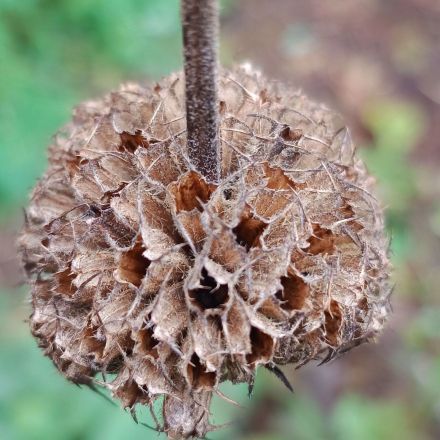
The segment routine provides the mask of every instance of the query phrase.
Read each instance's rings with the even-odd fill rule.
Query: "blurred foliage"
[[[365,109],[364,118],[365,126],[371,131],[374,142],[370,147],[360,150],[370,170],[380,183],[379,188],[382,200],[387,209],[387,219],[392,238],[392,249],[395,263],[401,263],[411,248],[411,235],[408,230],[408,219],[405,214],[416,193],[416,171],[409,161],[409,154],[423,132],[423,117],[416,107],[408,103],[396,102],[381,102],[372,104]]]
[[[181,67],[178,0],[0,0],[0,223],[15,222],[26,199],[26,194],[45,167],[45,150],[51,135],[68,120],[73,104],[115,87],[122,80],[155,78]],[[287,440],[294,438],[300,440],[402,440],[431,438],[431,427],[440,424],[440,353],[438,348],[440,307],[427,304],[410,310],[400,344],[390,357],[393,377],[404,380],[404,388],[379,397],[345,389],[339,392],[334,403],[329,408],[315,396],[309,395],[307,386],[300,383],[299,390],[293,397],[266,371],[259,372],[254,397],[249,401],[246,386],[223,385],[223,392],[246,408],[239,409],[216,396],[213,411],[214,423],[221,424],[232,421],[231,425],[210,434],[211,439]],[[29,309],[24,300],[26,289],[12,291],[0,288],[0,440],[97,440],[158,438],[158,434],[133,421],[130,415],[97,394],[66,383],[36,346],[23,321]],[[388,224],[392,237],[393,260],[399,268],[396,279],[404,285],[402,290],[429,291],[428,281],[418,281],[407,268],[419,256],[414,250],[418,237],[411,222],[411,210],[420,190],[418,183],[421,170],[411,164],[411,155],[424,130],[425,114],[411,101],[388,99],[367,103],[362,111],[362,124],[370,131],[372,140],[362,151],[370,170],[377,176],[381,192],[388,209]],[[316,43],[313,27],[306,23],[294,22],[281,35],[283,46],[290,55],[301,54]],[[426,221],[434,233],[440,236],[440,206],[437,201]],[[151,417],[144,408],[138,416],[140,422],[152,425]],[[229,0],[222,3],[226,15],[237,6],[237,2]],[[405,49],[399,44],[399,61]],[[366,369],[375,364],[366,362]]]

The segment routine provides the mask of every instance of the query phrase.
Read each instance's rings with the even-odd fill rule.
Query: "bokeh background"
[[[270,76],[303,88],[306,93],[337,109],[346,117],[368,166],[377,177],[381,195],[387,210],[394,274],[393,316],[379,343],[361,347],[326,366],[309,365],[300,370],[284,369],[297,391],[292,395],[266,371],[259,371],[254,397],[248,400],[245,387],[225,385],[222,391],[245,407],[241,410],[220,400],[214,403],[214,422],[233,422],[229,427],[209,435],[211,439],[296,440],[406,440],[440,439],[440,1],[434,0],[231,0],[222,2],[222,58],[225,65],[248,60]],[[0,440],[97,440],[158,438],[158,434],[133,421],[130,416],[98,395],[66,383],[40,353],[29,334],[25,320],[30,311],[14,251],[14,234],[19,229],[28,192],[46,166],[45,150],[53,133],[67,120],[74,104],[112,89],[125,80],[153,80],[181,67],[178,0],[0,0]],[[146,411],[139,411],[139,421],[152,424]]]

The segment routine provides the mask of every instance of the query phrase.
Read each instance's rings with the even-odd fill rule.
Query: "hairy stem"
[[[217,0],[182,0],[182,15],[184,59],[188,156],[195,167],[209,182],[218,182],[220,178],[219,112],[218,101],[218,39],[219,17]]]

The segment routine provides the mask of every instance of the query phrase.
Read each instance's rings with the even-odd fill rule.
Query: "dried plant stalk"
[[[150,89],[130,83],[100,100],[83,103],[75,112],[72,122],[58,135],[50,149],[49,168],[33,192],[19,244],[32,290],[31,328],[41,347],[65,377],[76,383],[93,383],[98,373],[117,375],[104,384],[125,407],[132,409],[138,404],[151,406],[158,397],[164,395],[162,428],[173,438],[203,437],[211,428],[208,403],[222,381],[253,383],[258,366],[267,366],[277,373],[276,365],[290,364],[300,366],[312,360],[326,361],[375,336],[382,329],[389,309],[389,266],[382,211],[374,195],[374,182],[356,156],[348,131],[337,115],[303,96],[244,67],[231,72],[223,71],[219,83],[221,146],[221,180],[214,182],[188,162],[183,75],[173,75]]]
[[[184,53],[185,91],[187,127],[188,156],[194,166],[208,181],[218,183],[220,178],[219,136],[218,81],[218,43],[219,13],[216,0],[182,0],[182,18]]]

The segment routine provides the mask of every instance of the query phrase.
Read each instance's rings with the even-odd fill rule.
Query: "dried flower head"
[[[388,262],[382,212],[372,192],[373,181],[354,152],[349,133],[335,114],[302,95],[245,68],[220,74],[221,181],[217,184],[209,183],[192,166],[187,155],[183,82],[180,74],[169,77],[151,89],[129,84],[99,100],[85,103],[76,109],[73,120],[56,138],[50,149],[49,168],[34,190],[19,245],[32,289],[31,328],[41,347],[65,377],[78,384],[89,383],[102,372],[105,384],[126,408],[139,404],[150,405],[163,395],[163,428],[171,438],[202,436],[211,429],[208,415],[211,396],[222,381],[251,383],[260,364],[272,368],[284,364],[302,365],[311,360],[327,360],[379,333],[388,312]]]

